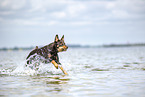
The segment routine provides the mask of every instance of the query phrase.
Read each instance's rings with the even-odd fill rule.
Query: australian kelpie
[[[26,65],[26,67],[30,67],[31,69],[38,70],[39,68],[40,62],[45,63],[52,63],[58,70],[58,67],[62,70],[64,74],[68,74],[67,73],[62,67],[61,63],[59,61],[58,52],[66,51],[68,48],[69,47],[65,45],[64,38],[64,34],[61,39],[58,38],[58,34],[57,36],[56,34],[54,42],[49,44],[50,45],[43,46],[45,47],[38,48],[38,46],[36,46],[36,48],[30,52],[26,59],[27,60]]]

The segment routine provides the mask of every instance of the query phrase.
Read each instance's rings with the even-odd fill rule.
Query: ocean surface
[[[51,63],[47,64],[41,64],[38,71],[32,70],[30,68],[26,68],[25,65],[26,61],[25,60],[30,51],[29,50],[23,51],[0,51],[0,97],[145,97],[145,47],[115,47],[113,48],[70,48],[65,52],[59,53],[59,58],[62,65],[69,75],[64,75],[60,69],[56,69]]]

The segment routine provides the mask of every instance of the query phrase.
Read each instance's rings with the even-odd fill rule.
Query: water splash
[[[1,75],[5,75],[20,76],[27,76],[42,75],[49,75],[47,74],[51,75],[55,75],[53,74],[58,75],[62,75],[63,74],[61,70],[60,69],[56,69],[53,65],[54,64],[48,63],[49,64],[40,63],[39,68],[38,70],[35,70],[25,66],[26,62],[24,61],[25,62],[17,63],[15,69],[11,68],[4,68],[0,69],[0,73]],[[63,63],[62,64],[63,66]]]

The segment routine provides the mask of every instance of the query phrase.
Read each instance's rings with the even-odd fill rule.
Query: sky
[[[54,41],[55,34],[58,34],[60,39],[64,34],[66,44],[70,44],[93,45],[113,44],[132,43],[145,43],[145,0],[0,0],[0,47],[26,47],[40,45],[46,45]]]

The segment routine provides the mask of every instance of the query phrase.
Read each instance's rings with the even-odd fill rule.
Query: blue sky
[[[14,46],[20,47],[40,45],[46,45],[53,41],[56,34],[57,34],[61,37],[63,34],[65,37],[65,42],[68,44],[94,45],[125,43],[145,43],[145,0],[0,0],[0,47],[16,47]]]

